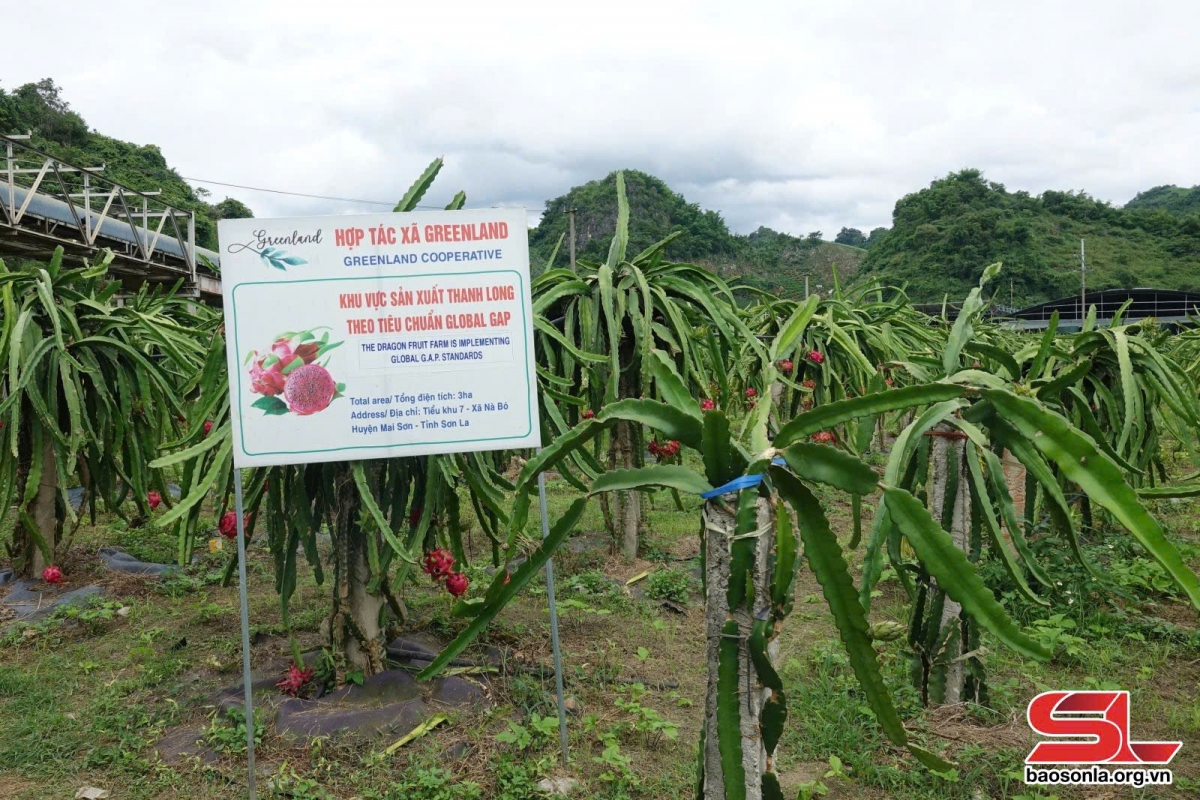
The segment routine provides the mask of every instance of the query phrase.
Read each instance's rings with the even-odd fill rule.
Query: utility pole
[[[576,208],[571,208],[566,211],[569,221],[569,243],[570,265],[571,270],[575,272],[576,264],[576,239],[575,220]]]
[[[1081,238],[1080,243],[1081,292],[1080,299],[1081,308],[1080,315],[1080,321],[1081,329],[1087,313],[1086,304],[1086,273],[1085,250],[1084,238]]]

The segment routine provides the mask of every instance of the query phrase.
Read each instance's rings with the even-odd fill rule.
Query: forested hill
[[[802,238],[762,227],[748,235],[733,234],[718,212],[702,209],[675,192],[662,181],[642,172],[630,170],[623,172],[630,209],[630,239],[628,252],[632,255],[678,231],[682,234],[667,246],[667,258],[704,265],[729,281],[740,277],[741,282],[784,295],[802,296],[807,275],[812,285],[830,286],[833,267],[844,280],[856,273],[869,243],[879,239],[883,231],[875,231],[870,238],[855,229],[843,229],[837,239],[848,240],[859,246],[845,245],[824,241],[819,231]],[[597,262],[605,259],[617,217],[615,172],[603,178],[572,188],[568,193],[547,202],[542,219],[530,235],[531,260],[536,272],[543,269],[557,241],[568,231],[567,209],[576,209],[577,255]],[[554,264],[562,266],[569,262],[565,240]]]
[[[1162,185],[1140,193],[1125,205],[1125,209],[1162,210],[1180,216],[1200,215],[1200,185],[1188,189],[1173,185]]]
[[[879,276],[892,283],[907,282],[910,297],[919,302],[963,297],[977,281],[986,264],[1003,260],[1005,269],[993,288],[1006,303],[1011,289],[1017,305],[1056,298],[1080,290],[1079,258],[1080,238],[1086,239],[1088,289],[1146,287],[1200,290],[1200,215],[1183,215],[1143,201],[1122,209],[1074,192],[1047,191],[1037,197],[1023,191],[1010,192],[1001,184],[987,181],[979,170],[965,170],[933,182],[930,187],[904,197],[895,205],[892,227],[866,256],[860,278]],[[1138,197],[1162,195],[1157,189]]]
[[[199,194],[172,169],[156,145],[140,145],[118,140],[91,130],[82,117],[71,109],[52,80],[47,79],[36,83],[25,84],[8,93],[0,87],[0,133],[9,134],[32,132],[31,146],[67,161],[86,167],[105,165],[103,176],[142,191],[162,190],[161,199],[175,207],[196,212],[197,244],[214,249],[216,245],[216,221],[221,218],[242,218],[252,216],[251,210],[238,200],[229,198],[215,204],[208,202],[207,193]]]
[[[845,284],[879,277],[889,284],[905,284],[915,302],[964,297],[988,263],[1003,260],[1005,267],[993,290],[1007,302],[1010,289],[1017,305],[1069,295],[1079,290],[1079,241],[1086,238],[1089,288],[1149,286],[1200,291],[1200,187],[1159,186],[1141,193],[1121,209],[1076,192],[1048,191],[1036,196],[987,181],[979,170],[964,169],[896,202],[892,227],[864,233],[845,227],[828,242],[820,231],[799,237],[762,227],[746,236],[732,233],[719,213],[689,202],[659,179],[638,171],[625,171],[631,223],[629,252],[633,254],[677,231],[682,234],[667,247],[668,258],[701,264],[725,278],[791,297],[803,296],[806,276],[814,288],[830,289],[834,269]],[[83,166],[105,164],[105,176],[141,190],[161,189],[164,201],[196,213],[198,244],[214,247],[217,219],[253,216],[249,208],[235,198],[213,203],[206,192],[191,188],[169,164],[157,146],[123,142],[90,129],[83,118],[69,107],[52,79],[6,91],[0,87],[0,133],[33,132],[32,146]],[[575,208],[580,258],[604,259],[616,221],[615,173],[574,188],[549,202],[538,226],[529,234],[533,271],[540,272],[567,225],[566,209]],[[565,242],[555,264],[568,263]]]

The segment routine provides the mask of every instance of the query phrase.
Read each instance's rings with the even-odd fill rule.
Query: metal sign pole
[[[568,759],[568,746],[566,714],[560,645],[559,640],[557,608],[556,609],[553,563],[552,559],[548,559],[546,565],[546,575],[552,646],[555,674],[559,722],[559,730],[564,766]],[[539,473],[538,483],[543,540],[549,536],[549,528],[544,473]]]
[[[243,662],[244,706],[244,716],[247,732],[247,742],[248,794],[249,800],[256,800],[255,743],[255,729],[251,677],[251,662],[246,568],[246,551],[243,502],[243,491],[241,471],[235,466],[233,470],[237,532],[240,604]]]

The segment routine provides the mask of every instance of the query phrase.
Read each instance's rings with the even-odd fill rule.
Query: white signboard
[[[520,209],[483,210],[306,218],[221,220],[218,224],[225,317],[235,464],[244,467],[532,447],[540,446],[533,345],[526,214]]]

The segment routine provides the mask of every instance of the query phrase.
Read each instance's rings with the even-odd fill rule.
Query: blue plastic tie
[[[741,476],[723,485],[700,494],[701,498],[706,500],[715,497],[755,487],[762,482],[763,474],[751,474]],[[772,464],[778,466],[786,465],[782,458],[773,458]]]

